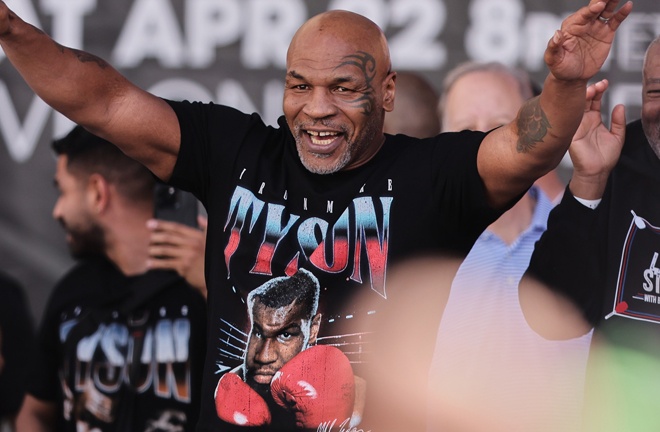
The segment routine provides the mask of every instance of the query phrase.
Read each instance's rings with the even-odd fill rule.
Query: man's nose
[[[336,113],[337,108],[336,107],[332,95],[328,89],[323,87],[314,87],[309,93],[303,110],[305,114],[312,118],[320,119],[328,117]]]
[[[58,199],[53,207],[52,212],[52,214],[51,214],[54,220],[58,220],[60,218],[61,214],[61,208],[60,210],[61,204],[59,199]]]
[[[275,342],[269,339],[265,339],[258,349],[255,356],[255,361],[261,364],[267,364],[272,363],[276,361],[278,357],[277,347]]]

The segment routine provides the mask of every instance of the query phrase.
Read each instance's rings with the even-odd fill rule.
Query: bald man
[[[512,122],[489,133],[465,131],[421,140],[383,134],[383,117],[394,107],[396,74],[391,65],[387,41],[381,29],[365,17],[345,11],[329,11],[310,18],[294,35],[287,53],[283,116],[275,127],[265,125],[258,115],[247,115],[229,107],[210,104],[167,101],[138,88],[101,59],[84,52],[63,47],[42,32],[21,20],[0,1],[0,44],[11,63],[44,101],[77,123],[113,143],[165,181],[195,194],[205,206],[209,216],[206,263],[210,324],[199,431],[240,429],[241,415],[231,424],[218,419],[212,395],[221,376],[242,363],[250,328],[244,305],[249,292],[272,278],[293,274],[302,267],[312,272],[320,283],[319,313],[324,317],[316,343],[342,347],[360,377],[372,333],[365,330],[377,311],[403,294],[387,287],[386,274],[392,264],[404,258],[430,252],[466,253],[482,230],[517,200],[534,181],[560,163],[582,116],[587,81],[599,71],[608,54],[617,28],[633,8],[629,2],[617,10],[618,0],[593,1],[565,19],[548,44],[545,57],[549,72],[542,95],[526,103]],[[328,417],[323,428],[354,427],[350,419]],[[368,293],[365,304],[356,304],[349,299],[362,290]],[[358,427],[369,430],[366,420]]]

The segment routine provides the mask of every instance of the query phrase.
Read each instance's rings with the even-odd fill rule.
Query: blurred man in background
[[[72,256],[79,261],[57,284],[49,299],[38,336],[36,351],[31,363],[26,396],[17,421],[17,430],[27,432],[60,430],[75,431],[163,430],[165,426],[183,431],[193,431],[199,411],[199,392],[206,334],[206,304],[201,294],[173,271],[149,270],[147,264],[152,233],[146,223],[153,218],[154,179],[150,172],[106,141],[91,134],[78,126],[63,139],[55,141],[53,146],[58,156],[55,181],[59,194],[52,216],[62,224]]]
[[[584,367],[589,345],[590,335],[564,342],[543,340],[530,329],[520,308],[518,297],[518,284],[529,262],[535,243],[544,231],[552,203],[541,188],[535,184],[517,203],[487,228],[477,241],[456,274],[440,325],[429,379],[430,399],[430,430],[458,427],[481,430],[487,425],[490,430],[541,431],[574,430],[579,424]],[[509,122],[533,94],[529,78],[524,71],[493,63],[464,63],[449,72],[444,82],[441,101],[442,125],[445,132],[469,129],[488,131]],[[476,405],[478,414],[469,415]],[[558,176],[553,170],[549,175]]]
[[[595,330],[588,366],[585,400],[585,430],[590,432],[630,430],[648,432],[660,430],[656,406],[660,376],[660,291],[660,202],[657,198],[660,193],[660,36],[656,36],[648,46],[643,62],[641,118],[626,124],[624,106],[614,106],[609,127],[602,121],[601,100],[610,83],[605,80],[593,84],[588,90],[585,113],[570,148],[574,172],[562,202],[551,213],[547,230],[537,245],[530,263],[529,274],[549,288],[548,305],[554,305],[557,298],[569,300]],[[549,330],[563,320],[564,309],[558,307],[550,310],[546,317],[548,322],[534,320],[534,329],[546,337]],[[534,308],[535,284],[521,284],[521,303],[524,308]]]
[[[429,80],[419,73],[410,71],[397,72],[396,85],[396,97],[393,111],[385,113],[384,132],[391,134],[402,134],[419,138],[426,138],[434,136],[440,133],[440,121],[437,111],[438,99],[438,93]]]

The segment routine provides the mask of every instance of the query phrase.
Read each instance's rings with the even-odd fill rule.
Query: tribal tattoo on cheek
[[[365,88],[361,93],[363,94],[358,98],[351,102],[362,108],[362,113],[366,116],[370,115],[373,111],[375,103],[375,98],[373,85],[373,81],[376,75],[376,62],[373,56],[368,53],[362,51],[358,51],[358,54],[349,55],[345,57],[345,61],[336,67],[335,70],[345,66],[355,66],[362,72],[365,82]]]
[[[535,97],[524,104],[521,110],[520,115],[517,121],[518,136],[517,149],[518,153],[525,153],[533,149],[538,142],[542,142],[551,126],[545,114],[540,105],[540,97]]]

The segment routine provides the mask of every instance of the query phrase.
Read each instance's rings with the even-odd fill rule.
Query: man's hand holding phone
[[[207,218],[198,214],[199,204],[194,195],[161,182],[157,182],[154,189],[154,219],[147,221],[147,227],[151,232],[149,252],[148,268],[174,270],[190,284],[197,289],[206,297],[206,288],[204,266]]]
[[[199,215],[197,219],[198,228],[191,227],[182,223],[157,219],[150,219],[147,223],[147,227],[151,232],[149,251],[150,256],[146,266],[151,269],[167,269],[174,270],[190,284],[197,289],[206,297],[207,292],[204,271],[204,263],[207,217]]]

